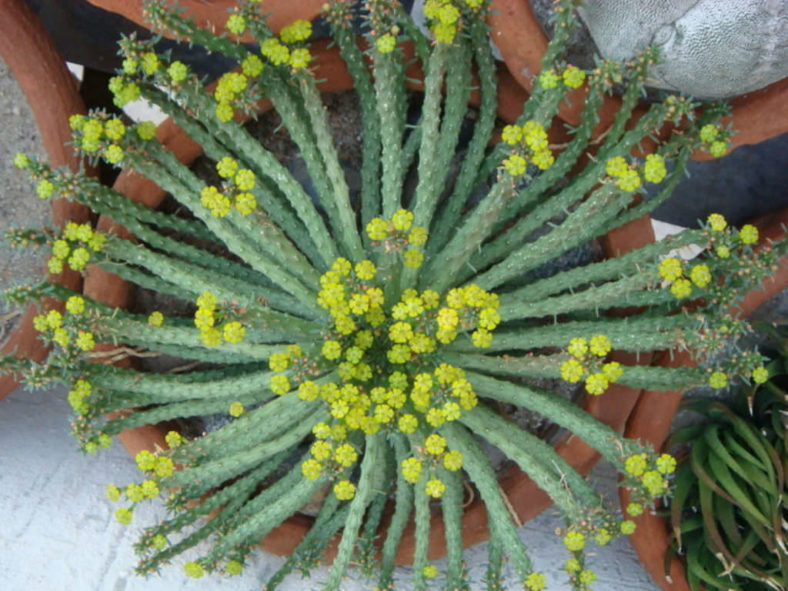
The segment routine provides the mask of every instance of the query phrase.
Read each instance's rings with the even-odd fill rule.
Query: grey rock
[[[588,0],[580,9],[580,13],[603,57],[621,60],[631,58],[635,53],[651,44],[657,45],[663,62],[651,70],[652,86],[707,99],[727,98],[760,89],[788,75],[788,3],[781,0]]]

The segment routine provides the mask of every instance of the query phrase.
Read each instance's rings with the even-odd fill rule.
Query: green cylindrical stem
[[[443,205],[432,229],[426,252],[431,256],[439,251],[450,237],[462,212],[464,206],[476,185],[474,181],[482,161],[494,127],[497,108],[497,81],[494,61],[489,46],[486,25],[480,20],[473,20],[470,29],[474,56],[478,69],[481,99],[478,118],[459,173],[452,192]]]
[[[311,497],[325,484],[322,480],[308,480],[302,475],[299,462],[290,473],[296,477],[285,477],[259,495],[240,509],[238,524],[219,539],[214,547],[206,557],[206,561],[211,562],[231,551],[235,547],[244,545],[261,538],[308,502]]]
[[[337,591],[343,576],[352,557],[362,520],[367,507],[374,493],[374,484],[385,467],[383,456],[385,442],[383,434],[366,435],[364,453],[356,493],[350,504],[350,508],[344,527],[344,531],[325,586],[326,591]]]
[[[236,498],[247,498],[250,493],[278,467],[286,457],[286,453],[282,452],[266,461],[243,477],[228,485],[217,490],[212,494],[195,505],[187,508],[170,519],[160,522],[153,530],[154,535],[158,534],[165,535],[182,529],[201,517],[208,514]]]
[[[525,208],[536,202],[545,192],[551,190],[557,182],[568,175],[580,156],[587,147],[592,135],[593,130],[599,120],[599,109],[602,104],[604,96],[598,80],[594,79],[590,86],[579,124],[573,131],[573,137],[556,159],[552,166],[535,177],[522,189],[518,191],[516,196],[505,208],[502,220],[507,220],[518,215]],[[485,263],[477,256],[472,261],[472,265]],[[495,241],[490,246],[495,246]]]
[[[609,186],[604,186],[597,190],[559,225],[544,236],[513,251],[499,263],[480,275],[474,278],[474,282],[486,289],[491,289],[548,261],[576,245],[584,243],[596,234],[600,228],[608,220],[607,215],[612,215],[621,209],[632,197],[628,194],[623,194],[618,190]]]
[[[488,442],[497,447],[509,458],[515,461],[521,469],[533,479],[537,486],[547,493],[568,518],[576,518],[585,507],[602,505],[600,497],[581,475],[549,445],[545,441],[518,427],[483,405],[479,405],[461,417],[461,422],[467,426],[472,432],[485,438]]]
[[[501,178],[495,185],[487,196],[475,210],[474,216],[468,218],[465,224],[460,227],[454,236],[437,256],[429,262],[426,270],[421,274],[422,278],[429,278],[429,284],[423,279],[423,288],[430,288],[439,292],[443,291],[456,281],[456,274],[464,268],[471,256],[488,236],[499,216],[501,211],[505,204],[514,194],[514,189],[508,175]]]
[[[354,88],[360,99],[363,133],[363,157],[361,175],[362,179],[361,200],[361,217],[362,229],[374,217],[380,213],[380,159],[381,149],[380,126],[375,105],[375,91],[362,52],[357,46],[355,34],[350,26],[332,26],[332,31],[343,58],[354,81]]]
[[[514,331],[495,331],[491,347],[484,349],[485,353],[515,350],[525,351],[547,347],[556,347],[565,348],[573,338],[579,337],[587,339],[599,334],[604,334],[612,341],[614,349],[636,352],[651,351],[672,348],[684,340],[684,330],[694,326],[694,322],[681,315],[667,317],[651,317],[607,318],[596,321],[584,321],[557,323]],[[479,351],[470,341],[462,339],[454,342],[447,350],[470,353]]]
[[[415,225],[428,228],[440,192],[437,186],[441,175],[445,173],[445,168],[441,170],[438,166],[437,156],[440,139],[440,122],[443,82],[446,71],[449,48],[444,44],[438,44],[430,56],[425,83],[421,123],[421,143],[419,151],[418,180],[412,207]]]
[[[445,528],[445,534],[447,557],[447,589],[459,591],[465,591],[469,589],[463,561],[463,546],[462,533],[463,497],[464,491],[461,474],[441,468],[439,472],[439,478],[447,486],[441,501],[442,514]]]
[[[386,538],[381,553],[381,561],[379,585],[381,589],[388,589],[391,584],[397,551],[404,531],[412,511],[413,503],[413,486],[404,479],[400,467],[402,463],[409,455],[409,444],[403,435],[397,434],[393,442],[397,469],[397,479],[395,497],[395,509],[387,531]]]
[[[413,578],[412,583],[414,591],[427,591],[427,580],[423,571],[428,564],[427,554],[429,549],[429,540],[431,516],[429,505],[429,496],[426,491],[425,487],[429,477],[428,471],[424,470],[420,479],[414,486],[415,529],[414,533],[415,541],[413,564]]]
[[[490,530],[498,535],[512,561],[515,571],[520,579],[524,580],[532,569],[526,550],[517,533],[517,528],[503,499],[503,494],[489,460],[479,444],[465,428],[455,423],[449,423],[440,430],[446,437],[450,448],[459,451],[463,456],[463,468],[476,486],[485,504],[490,524]]]
[[[550,420],[567,429],[597,450],[610,462],[623,469],[623,463],[621,459],[621,436],[608,426],[603,424],[571,402],[546,391],[489,377],[473,372],[467,372],[466,376],[479,395],[519,406],[541,414]]]
[[[324,545],[341,525],[346,517],[349,505],[345,505],[342,510],[338,510],[339,502],[335,495],[329,494],[324,501],[314,522],[293,551],[288,557],[284,565],[266,582],[265,591],[274,591],[282,582],[286,576],[299,566],[305,566],[312,563],[314,559],[318,558]],[[342,517],[341,523],[336,517]]]
[[[402,163],[402,142],[404,130],[404,88],[402,88],[402,77],[399,50],[386,54],[374,50],[373,74],[376,99],[376,106],[380,122],[382,152],[381,157],[382,170],[381,189],[383,218],[389,219],[401,206],[401,198],[404,175]]]
[[[583,198],[585,194],[597,184],[604,173],[606,160],[615,156],[625,156],[639,142],[663,121],[667,109],[659,104],[653,106],[623,138],[619,143],[599,152],[595,161],[590,162],[582,172],[567,187],[545,201],[503,233],[494,241],[485,247],[482,253],[472,261],[473,268],[481,268],[507,255],[529,235],[554,217],[564,214],[571,206]]]
[[[160,166],[143,160],[135,160],[135,166],[160,186],[171,193],[181,202],[195,212],[217,236],[223,241],[230,251],[249,263],[254,269],[266,276],[295,297],[306,307],[319,311],[314,300],[314,295],[301,283],[297,279],[281,268],[280,264],[263,255],[260,251],[251,247],[245,240],[241,239],[233,228],[222,220],[215,217],[199,204],[199,198]]]
[[[320,239],[324,234],[309,232],[303,220],[311,223],[311,230],[319,229],[319,223],[312,219],[297,215],[304,212],[294,207],[294,212],[287,208],[283,202],[288,201],[291,205],[295,202],[308,204],[308,197],[302,195],[303,190],[283,165],[265,150],[260,151],[259,141],[257,147],[251,154],[238,148],[238,139],[247,148],[254,145],[236,128],[220,124],[210,117],[199,123],[191,117],[175,102],[158,90],[143,87],[143,93],[154,101],[169,115],[194,139],[202,146],[208,156],[217,161],[224,157],[234,157],[250,168],[261,181],[267,183],[267,188],[277,190],[266,192],[255,190],[255,196],[262,197],[260,204],[263,208],[282,229],[315,264],[326,268],[327,264],[316,248],[312,238]],[[201,105],[207,101],[203,98],[198,99],[195,91],[193,102]],[[279,191],[283,195],[284,201],[278,197]],[[328,232],[323,228],[326,238]],[[312,206],[312,215],[316,214]]]
[[[505,357],[466,353],[446,353],[440,357],[444,362],[461,367],[480,371],[494,375],[516,377],[551,378],[560,378],[560,364],[568,358],[567,354],[546,355],[534,355],[530,354],[519,357],[506,356]]]
[[[291,425],[306,421],[315,411],[315,406],[305,403],[292,394],[275,397],[264,405],[246,412],[237,419],[220,429],[179,447],[176,453],[176,458],[187,457],[191,455],[220,457],[228,453],[234,453],[251,447],[262,441],[271,439]]]
[[[599,262],[563,271],[548,278],[535,281],[524,287],[500,296],[502,306],[512,305],[516,303],[536,302],[548,296],[595,282],[617,279],[626,274],[641,273],[650,266],[656,266],[656,261],[670,252],[690,244],[700,244],[705,242],[701,231],[688,230],[655,243],[647,245],[634,251]]]
[[[188,485],[194,487],[197,482],[202,490],[206,490],[240,474],[279,452],[290,448],[297,444],[309,434],[313,425],[325,418],[325,414],[314,412],[305,420],[274,439],[267,440],[249,449],[232,454],[228,454],[221,458],[188,467],[166,478],[162,484],[168,487]]]
[[[340,227],[335,228],[338,239],[343,245],[351,260],[357,262],[365,258],[360,236],[358,230],[356,216],[351,204],[349,190],[331,134],[326,114],[326,110],[323,104],[314,82],[311,78],[301,77],[299,81],[299,85],[321,156],[332,188],[331,193],[333,197],[338,215],[337,221]]]
[[[243,248],[247,255],[257,252],[257,259],[272,259],[268,264],[269,272],[259,271],[268,276],[274,271],[280,278],[285,277],[289,280],[291,272],[307,285],[315,285],[320,276],[306,258],[270,220],[256,219],[254,223],[250,218],[233,210],[224,218],[218,219],[206,210],[196,197],[207,186],[168,150],[151,148],[159,162],[161,162],[174,179],[193,193],[186,201],[179,199],[192,209],[193,213],[199,218],[230,248]],[[254,269],[256,261],[247,261]],[[175,196],[185,197],[182,191]],[[277,277],[272,276],[273,281],[277,281]],[[152,141],[153,146],[159,145]]]
[[[205,372],[208,379],[187,380],[182,374],[160,374],[141,372],[128,369],[112,368],[112,370],[100,373],[91,378],[91,382],[97,387],[113,390],[134,392],[139,394],[157,396],[162,403],[202,398],[207,399],[218,399],[236,395],[244,395],[266,390],[272,373],[268,371],[257,371],[244,373],[236,376],[218,376],[214,379],[211,373]]]
[[[224,414],[228,412],[231,404],[235,402],[240,402],[245,406],[249,406],[263,402],[273,395],[269,392],[262,391],[248,394],[240,394],[236,396],[219,399],[214,398],[164,404],[145,410],[138,410],[125,416],[110,420],[102,427],[102,431],[109,434],[116,434],[126,429],[133,428],[144,425],[154,424],[179,418],[194,417],[200,417],[219,413]]]
[[[626,295],[639,292],[646,289],[653,283],[655,274],[651,274],[644,271],[642,274],[629,276],[597,286],[593,286],[580,292],[549,297],[539,301],[520,304],[510,298],[506,305],[502,305],[499,310],[502,319],[506,320],[552,316],[578,310],[602,310],[612,307]]]

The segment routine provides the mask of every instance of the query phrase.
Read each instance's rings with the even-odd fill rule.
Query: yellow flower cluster
[[[288,47],[288,45],[300,43],[307,40],[312,35],[312,26],[310,22],[303,20],[297,20],[281,30],[279,38],[273,37],[263,40],[260,45],[261,54],[276,66],[287,64],[294,70],[298,70],[308,67],[312,57],[310,51],[304,47]]]
[[[107,236],[94,231],[89,223],[81,224],[70,222],[65,227],[62,238],[55,240],[52,245],[52,256],[47,263],[48,270],[52,273],[58,273],[62,272],[66,264],[73,270],[80,271],[84,269],[91,257],[91,252],[99,252],[103,247]]]
[[[91,153],[97,152],[103,148],[103,156],[108,162],[115,164],[121,161],[124,156],[123,150],[118,143],[122,140],[126,132],[126,127],[122,120],[114,117],[108,118],[99,115],[93,116],[74,115],[69,118],[69,124],[75,135],[75,142],[84,152]],[[46,189],[46,185],[39,185],[37,192],[42,199],[47,195],[42,195],[41,190]]]
[[[227,216],[233,207],[242,215],[247,215],[253,212],[257,206],[256,197],[250,192],[254,187],[256,183],[254,174],[251,170],[239,167],[238,162],[229,157],[224,157],[218,162],[216,167],[219,174],[224,180],[221,189],[213,186],[208,186],[202,189],[200,197],[201,205],[209,209],[212,215],[219,218]]]
[[[515,177],[526,173],[528,159],[541,170],[547,170],[554,162],[554,157],[548,146],[548,136],[543,126],[535,121],[529,120],[523,126],[507,125],[502,131],[502,140],[513,147],[516,151],[503,161],[504,168],[511,175]]]
[[[639,482],[653,498],[663,494],[668,490],[669,482],[666,477],[674,472],[677,464],[675,458],[669,454],[663,454],[657,457],[650,457],[645,453],[640,453],[625,458],[624,467],[628,477]]]
[[[418,248],[424,245],[427,241],[428,233],[425,228],[418,226],[413,226],[413,213],[404,209],[399,209],[389,221],[381,218],[374,218],[366,225],[366,231],[370,239],[377,243],[380,243],[387,252],[400,252],[404,251],[403,256],[404,263],[407,267],[416,268],[420,267],[424,259],[424,255]],[[407,248],[409,245],[417,248]]]
[[[637,170],[630,167],[625,158],[618,156],[606,160],[606,173],[611,177],[616,178],[616,184],[621,190],[632,192],[642,185],[640,176]]]
[[[212,347],[218,346],[223,339],[227,342],[235,344],[242,342],[245,335],[245,329],[241,323],[237,321],[226,322],[222,325],[221,330],[216,327],[216,315],[218,302],[216,296],[210,292],[205,292],[198,297],[196,302],[197,306],[194,317],[194,324],[200,331],[202,341],[205,346]]]
[[[453,421],[477,405],[477,397],[463,370],[445,363],[438,363],[434,355],[440,343],[450,343],[462,333],[468,333],[477,347],[489,347],[493,331],[500,322],[497,296],[474,285],[449,290],[442,306],[439,294],[431,290],[406,289],[390,310],[384,309],[384,293],[376,279],[378,271],[374,263],[366,259],[354,264],[340,257],[321,278],[317,303],[331,314],[331,325],[326,331],[317,359],[311,359],[295,344],[269,358],[269,367],[276,374],[271,379],[270,388],[279,395],[291,391],[291,377],[297,384],[297,395],[304,401],[320,400],[330,410],[330,423],[320,423],[312,430],[315,437],[310,458],[302,463],[302,473],[311,480],[324,476],[336,481],[334,492],[342,500],[353,497],[354,490],[347,478],[360,453],[348,440],[348,434],[357,431],[370,435],[381,431],[400,432],[423,441],[423,457],[408,458],[401,467],[403,475],[409,482],[418,482],[426,466],[432,471],[426,486],[427,493],[436,498],[443,494],[445,486],[435,474],[439,466],[452,471],[462,468],[462,453],[446,449],[446,440],[435,431],[444,424]],[[395,234],[411,231],[412,215],[402,209],[389,221],[370,222],[372,239],[383,240]],[[335,369],[340,381],[319,383],[311,378],[327,369]]]
[[[610,384],[615,382],[623,375],[623,370],[618,362],[601,363],[601,358],[605,357],[612,349],[612,345],[608,337],[600,334],[592,337],[588,340],[579,337],[571,339],[566,351],[573,357],[562,363],[560,370],[562,379],[571,383],[576,383],[584,379],[587,391],[593,395],[601,395],[606,391]]]
[[[86,414],[90,410],[89,403],[85,400],[89,398],[92,393],[92,387],[90,383],[82,379],[77,379],[67,395],[67,401],[73,410],[82,414]]]
[[[708,266],[704,263],[693,265],[689,271],[689,275],[685,276],[685,270],[682,261],[674,257],[668,257],[661,261],[659,267],[659,276],[669,284],[671,293],[678,299],[683,299],[689,297],[692,293],[692,285],[702,288],[708,286],[712,279],[711,272]]]
[[[430,28],[437,43],[452,43],[459,29],[461,12],[451,0],[427,0],[424,5],[424,14],[430,22]]]
[[[72,344],[78,351],[89,352],[95,348],[95,339],[92,332],[80,329],[85,327],[77,318],[81,316],[85,309],[84,299],[80,296],[71,296],[66,303],[66,311],[69,315],[65,317],[58,311],[53,309],[44,314],[36,315],[33,320],[33,327],[39,332],[43,333],[64,350]],[[76,406],[72,405],[76,411]]]
[[[144,472],[153,473],[158,477],[161,478],[171,475],[174,470],[174,463],[169,457],[162,455],[155,455],[151,452],[147,450],[142,450],[136,454],[135,459],[138,469]]]
[[[726,154],[728,145],[725,139],[720,137],[720,129],[713,124],[706,124],[700,129],[699,136],[704,145],[704,147],[713,157],[721,157]]]

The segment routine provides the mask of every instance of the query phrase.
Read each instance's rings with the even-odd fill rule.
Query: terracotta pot
[[[500,51],[509,71],[521,86],[530,93],[532,89],[534,76],[540,72],[542,57],[547,49],[548,39],[536,17],[528,0],[491,0],[489,20],[492,40]],[[730,139],[733,147],[758,143],[788,131],[788,79],[783,79],[761,90],[743,95],[730,101],[732,116],[722,119],[723,124],[730,124],[739,132]],[[587,88],[583,87],[569,93],[568,100],[561,103],[558,116],[571,125],[578,125]],[[620,98],[606,96],[600,115],[600,122],[594,131],[594,137],[598,136],[611,124],[620,104]],[[707,160],[713,157],[705,152],[697,152],[692,155],[694,160]],[[638,108],[632,117],[639,118],[645,112],[645,108]]]
[[[267,19],[268,25],[276,32],[286,25],[297,19],[313,20],[320,13],[325,0],[265,0],[265,12],[271,14]],[[206,2],[205,0],[180,0],[179,4],[184,10],[184,15],[193,19],[202,28],[213,30],[217,32],[226,32],[225,25],[230,10],[237,6],[237,0],[215,0]],[[148,28],[149,24],[143,15],[143,0],[88,0],[88,2],[98,7],[121,15],[139,25]],[[249,34],[239,37],[244,41],[255,41]],[[165,33],[167,37],[173,38],[171,34]]]
[[[34,115],[50,164],[54,167],[67,166],[74,170],[79,169],[79,160],[65,144],[72,136],[67,122],[70,115],[85,112],[85,106],[77,91],[77,84],[40,21],[22,0],[0,0],[0,55],[8,65],[24,93]],[[0,354],[13,354],[37,361],[45,358],[48,351],[31,325],[38,308],[31,305],[25,311],[20,322],[2,346]],[[89,210],[83,206],[63,200],[55,200],[52,206],[53,222],[62,227],[67,221],[86,222],[89,218]],[[57,275],[51,275],[50,279],[77,291],[81,288],[82,280],[79,273],[67,270]],[[2,375],[0,379],[0,400],[19,385],[14,375]],[[44,306],[53,306],[51,301]]]
[[[532,518],[551,504],[549,497],[518,469],[510,469],[502,476],[501,486],[522,521]],[[603,397],[588,397],[583,406],[593,415],[620,432],[624,424],[641,391],[614,384]],[[352,80],[336,49],[327,47],[328,42],[318,42],[312,48],[321,91],[337,91],[352,88]],[[117,306],[128,304],[130,286],[116,276],[92,266],[85,277],[84,293],[92,298]],[[602,243],[607,255],[622,254],[654,240],[649,218],[644,217],[610,233]],[[270,533],[262,542],[264,549],[279,554],[290,554],[311,524],[311,518],[296,514]],[[165,193],[153,183],[140,175],[124,171],[117,179],[114,188],[132,200],[153,208],[161,202]],[[169,119],[158,126],[157,139],[184,163],[189,163],[202,153],[200,147]],[[580,472],[587,475],[599,458],[598,454],[578,438],[567,434],[556,446],[558,453]],[[153,425],[124,431],[118,437],[132,456],[143,449],[153,451],[156,447],[167,448],[164,439],[165,429]],[[525,93],[506,72],[502,70],[499,82],[500,117],[512,122],[520,112]],[[468,546],[487,539],[489,535],[483,503],[478,499],[467,508],[463,521],[464,544]],[[442,519],[435,515],[431,526],[430,559],[437,558],[445,553]],[[411,562],[415,542],[410,528],[401,542],[397,559],[399,564]],[[128,231],[103,215],[98,222],[98,229],[129,237]],[[614,352],[614,359],[627,364],[635,363],[634,356]],[[259,105],[261,112],[271,107],[269,101],[262,101]],[[408,72],[409,77],[417,72],[413,70]]]
[[[646,513],[633,519],[638,527],[630,537],[630,541],[653,580],[665,591],[689,591],[682,561],[674,557],[667,565],[665,558],[669,545],[669,526],[666,518]],[[644,443],[650,443],[656,450],[660,450],[669,433],[671,424],[683,396],[680,391],[664,392],[646,390],[642,394],[627,422],[625,434],[628,438],[637,439]],[[735,313],[742,316],[748,316],[766,301],[788,287],[788,256],[780,260],[777,273],[763,282],[762,286],[749,292]],[[774,215],[758,219],[753,222],[759,229],[763,241],[786,238],[784,228],[788,223],[788,208]],[[672,358],[666,353],[658,362],[664,366],[685,366],[693,364],[691,357],[685,353],[679,353]],[[630,494],[623,488],[619,490],[622,507],[626,507],[630,500]]]

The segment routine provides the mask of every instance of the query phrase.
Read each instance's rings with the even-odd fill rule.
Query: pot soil
[[[551,504],[550,498],[516,467],[503,471],[500,480],[501,488],[521,522],[533,518]],[[620,432],[641,391],[613,383],[604,396],[585,399],[581,406],[595,417]],[[352,80],[336,50],[327,48],[326,42],[318,42],[312,48],[316,78],[322,91],[329,92],[352,88]],[[85,278],[84,293],[95,300],[121,307],[130,305],[130,286],[118,277],[96,267],[90,267]],[[650,220],[647,215],[609,233],[602,242],[606,256],[620,255],[654,240]],[[297,513],[267,535],[261,543],[265,550],[283,555],[289,555],[311,526],[311,518]],[[165,196],[164,191],[140,175],[124,171],[115,182],[114,188],[132,200],[153,208],[157,208]],[[190,164],[201,154],[201,148],[168,118],[157,130],[157,139],[183,163]],[[134,455],[144,449],[151,451],[166,447],[164,426],[149,425],[121,432],[118,436],[130,454]],[[557,452],[582,474],[587,474],[599,459],[598,453],[578,438],[566,434],[555,446]],[[485,540],[489,537],[486,512],[481,499],[477,497],[466,508],[462,524],[463,542],[466,547]],[[525,97],[521,88],[504,72],[499,74],[499,117],[505,121],[514,121]],[[439,516],[433,516],[430,531],[429,559],[441,558],[446,552],[443,524]],[[412,561],[415,540],[411,523],[400,544],[397,559],[399,565]],[[102,215],[97,224],[98,231],[115,233],[123,237],[130,237],[129,231]],[[611,359],[624,364],[635,364],[635,355],[614,352]],[[261,101],[259,111],[270,109],[269,101]],[[640,354],[638,363],[650,362],[650,357]],[[411,78],[419,72],[407,72]]]
[[[668,562],[665,557],[670,545],[670,541],[667,518],[646,511],[640,516],[632,518],[638,528],[630,537],[630,541],[651,577],[664,591],[690,591],[681,560],[675,557]],[[637,439],[644,443],[650,443],[656,450],[660,450],[668,435],[673,419],[680,404],[682,395],[680,391],[665,392],[644,390],[626,424],[625,434],[628,438]],[[788,288],[788,257],[783,257],[774,276],[764,281],[762,288],[751,291],[742,301],[736,313],[745,317],[750,315],[763,303]],[[785,228],[788,223],[788,209],[784,209],[773,215],[761,218],[753,222],[759,229],[762,244],[768,239],[774,240],[785,237]],[[672,355],[666,353],[657,361],[660,365],[674,367],[692,365],[692,359],[684,352]],[[621,507],[626,507],[630,501],[629,493],[622,487],[619,491]]]

